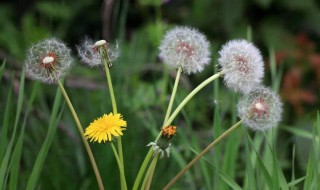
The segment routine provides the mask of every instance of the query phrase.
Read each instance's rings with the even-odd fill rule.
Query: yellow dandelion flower
[[[93,121],[86,129],[84,135],[85,137],[90,138],[90,142],[95,141],[99,143],[103,142],[110,141],[112,140],[112,136],[118,137],[123,135],[122,131],[124,130],[127,125],[126,121],[124,120],[123,119],[121,114],[116,114],[110,113],[109,115],[105,114],[101,117]]]

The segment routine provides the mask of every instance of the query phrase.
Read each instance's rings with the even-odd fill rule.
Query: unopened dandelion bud
[[[50,38],[40,42],[34,45],[29,49],[27,57],[25,61],[26,69],[27,74],[32,78],[36,80],[39,80],[45,83],[55,83],[66,74],[72,63],[72,59],[70,54],[71,50],[62,42],[54,38]]]
[[[247,41],[242,39],[243,40],[233,40],[226,43],[219,52],[220,57],[219,57],[218,61],[221,68],[226,86],[235,91],[240,92],[245,94],[250,92],[250,91],[261,83],[264,73],[264,66],[262,56],[259,50],[251,43]]]
[[[81,61],[91,67],[103,65],[105,60],[110,68],[112,66],[112,62],[116,60],[119,56],[120,52],[117,42],[115,45],[107,43],[105,40],[100,40],[94,43],[92,40],[87,38],[80,44],[82,45],[77,46],[78,53],[81,59]]]
[[[168,127],[164,127],[161,131],[161,137],[155,142],[151,142],[146,146],[151,146],[153,151],[153,155],[159,155],[160,159],[161,158],[166,154],[168,158],[170,155],[171,139],[176,133],[176,126],[166,126]]]
[[[168,66],[173,68],[177,68],[181,67],[184,72],[188,74],[201,72],[204,68],[204,66],[210,63],[210,52],[209,47],[210,45],[205,36],[197,30],[192,28],[184,27],[175,27],[167,32],[162,40],[159,48],[160,52],[159,56]]]
[[[248,94],[243,96],[239,101],[237,107],[238,112],[238,116],[243,119],[243,123],[249,127],[254,130],[265,130],[277,126],[281,119],[282,111],[282,104],[278,95],[273,92],[268,88],[262,87],[258,87],[254,89]]]

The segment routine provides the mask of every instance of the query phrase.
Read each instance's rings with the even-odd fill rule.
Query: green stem
[[[155,156],[154,156],[152,161],[146,174],[142,185],[141,188],[141,190],[149,190],[151,185],[152,180],[156,165],[158,160],[159,154]]]
[[[168,107],[166,113],[164,121],[163,125],[164,124],[165,124],[169,117],[172,109],[172,107],[176,93],[179,82],[179,81],[181,74],[182,70],[181,67],[179,67],[177,72],[174,85],[170,99]]]
[[[185,105],[189,102],[192,97],[196,94],[203,88],[211,82],[219,77],[223,73],[219,72],[214,75],[210,77],[204,81],[199,85],[190,93],[188,95],[178,106],[172,114],[165,123],[164,126],[166,126],[170,125],[173,120],[174,120],[177,115]]]
[[[113,114],[117,114],[117,106],[115,97],[113,88],[112,81],[108,65],[109,59],[109,57],[106,51],[105,53],[107,57],[103,59],[104,61],[105,70],[106,74],[107,81],[109,89],[111,100],[113,112]],[[118,137],[117,140],[117,145],[120,159],[123,170],[123,174],[125,172],[124,169],[124,162],[123,155],[122,142],[121,137]],[[120,184],[126,184],[126,179],[120,177],[121,180],[125,180],[120,182],[122,183]]]
[[[118,164],[119,169],[120,173],[120,176],[122,180],[121,181],[121,190],[127,190],[127,186],[126,182],[125,177],[123,166],[121,163],[121,161],[114,145],[112,141],[111,144],[111,146],[117,162]]]
[[[117,107],[115,98],[114,93],[111,77],[108,65],[108,61],[106,60],[104,60],[104,64],[105,68],[106,76],[109,89],[111,100],[113,112],[115,114],[117,114]]]
[[[205,154],[218,143],[226,137],[232,132],[240,126],[243,121],[244,120],[241,120],[235,124],[230,128],[222,134],[215,140],[210,144],[199,154],[186,166],[163,188],[163,190],[168,190],[183,174],[192,166]]]
[[[84,134],[82,126],[78,117],[70,100],[60,80],[56,80],[58,81],[59,88],[60,88],[65,99],[72,115],[73,117],[79,132],[86,149],[87,153],[89,157],[95,174],[98,184],[100,190],[104,190],[104,188],[102,180],[97,166],[91,149],[87,140],[84,136]]]
[[[150,148],[144,160],[140,169],[139,170],[138,174],[134,183],[134,185],[132,189],[133,190],[137,190],[139,186],[141,180],[145,170],[148,164],[151,157],[152,157],[153,153],[152,149]]]

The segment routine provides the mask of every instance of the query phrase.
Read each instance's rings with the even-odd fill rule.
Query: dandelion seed
[[[27,74],[32,78],[36,80],[39,80],[45,83],[56,83],[58,79],[62,78],[66,73],[71,65],[72,61],[71,54],[70,56],[71,50],[62,42],[54,38],[50,38],[40,42],[32,46],[31,47],[28,52],[27,58],[25,62]]]
[[[126,121],[122,118],[121,114],[116,114],[110,113],[109,115],[105,114],[101,117],[93,121],[86,129],[84,135],[88,138],[90,138],[90,142],[95,141],[99,143],[109,141],[111,141],[113,137],[123,136],[122,130],[123,131],[127,125]]]
[[[105,64],[103,59],[105,59],[108,61],[109,67],[112,66],[112,62],[116,60],[119,56],[120,55],[120,51],[117,42],[115,45],[107,43],[105,40],[100,40],[94,43],[91,39],[88,38],[84,40],[80,46],[77,46],[78,53],[81,59],[81,61],[89,66],[93,67]],[[106,55],[104,55],[100,50],[99,52],[99,48],[104,48]]]
[[[243,96],[239,101],[237,107],[238,112],[238,116],[243,120],[244,124],[254,130],[265,130],[269,128],[277,126],[281,119],[282,111],[282,104],[278,95],[273,92],[268,88],[262,87],[258,87],[254,89],[248,94]]]
[[[175,27],[175,28],[167,32],[159,47],[160,51],[159,55],[162,60],[172,68],[177,68],[181,67],[184,72],[188,74],[200,72],[204,69],[204,66],[210,63],[210,52],[209,47],[210,45],[205,36],[195,29],[186,27]]]
[[[237,92],[248,93],[255,87],[261,83],[262,78],[264,74],[263,62],[261,54],[259,50],[251,43],[245,40],[232,40],[225,44],[219,52],[220,57],[219,57],[218,61],[222,69],[226,86]]]

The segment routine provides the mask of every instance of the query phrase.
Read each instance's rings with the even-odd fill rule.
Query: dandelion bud
[[[166,126],[168,127],[164,127],[161,131],[161,137],[158,141],[154,142],[150,142],[147,146],[151,146],[153,151],[153,155],[159,155],[160,158],[162,158],[166,152],[167,157],[171,156],[170,155],[170,149],[171,145],[170,141],[172,137],[176,134],[176,126]]]
[[[205,65],[209,64],[210,60],[209,42],[207,41],[205,36],[198,31],[198,30],[185,27],[175,27],[175,28],[167,32],[159,47],[160,51],[159,55],[162,60],[171,67],[176,68],[181,67],[184,72],[188,74],[200,72],[203,70]]]
[[[116,60],[119,56],[120,55],[120,51],[117,43],[114,45],[108,43],[104,40],[100,40],[94,43],[91,39],[85,39],[80,46],[77,46],[78,53],[80,57],[82,62],[92,67],[102,65],[104,64],[104,59],[106,60],[110,68],[112,66],[112,62]]]
[[[260,84],[264,73],[264,67],[262,57],[260,51],[251,43],[245,40],[232,40],[225,44],[219,52],[220,57],[218,61],[222,69],[224,76],[224,81],[227,87],[232,89],[237,92],[248,93],[256,86]]]
[[[244,124],[254,130],[264,130],[273,127],[277,126],[281,119],[282,111],[282,104],[278,95],[273,92],[268,88],[262,87],[258,87],[254,89],[248,94],[243,96],[239,101],[237,107],[238,112],[238,116],[243,120]]]
[[[29,76],[36,80],[39,80],[45,83],[56,83],[58,79],[64,76],[71,65],[72,59],[70,54],[71,50],[61,41],[54,38],[50,38],[52,39],[47,39],[36,44],[31,47],[28,52],[27,58],[25,62],[26,66],[26,71]]]

